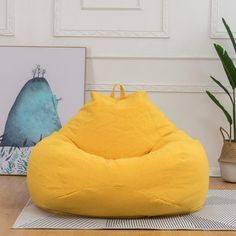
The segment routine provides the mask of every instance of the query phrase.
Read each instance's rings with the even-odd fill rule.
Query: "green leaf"
[[[236,43],[233,35],[231,30],[229,26],[226,22],[224,18],[222,18],[223,23],[227,31],[233,45],[233,46],[236,53]]]
[[[227,119],[230,124],[231,126],[232,124],[232,120],[231,116],[226,110],[223,106],[216,98],[213,94],[208,91],[206,91],[207,94],[218,107],[222,110],[225,115]]]
[[[234,104],[232,97],[229,92],[226,88],[221,82],[217,80],[212,76],[210,76],[211,79],[224,90],[229,97],[233,105],[233,102]]]
[[[226,50],[223,49],[220,45],[214,44],[214,46],[221,61],[226,73],[230,84],[233,89],[236,88],[236,69],[232,60],[229,56]]]

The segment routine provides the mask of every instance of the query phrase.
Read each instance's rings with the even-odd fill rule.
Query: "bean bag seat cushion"
[[[95,217],[137,217],[182,214],[197,211],[203,206],[208,189],[208,163],[206,155],[201,144],[176,127],[149,99],[145,92],[141,91],[126,95],[122,86],[120,86],[120,97],[115,97],[114,88],[110,97],[96,92],[92,92],[92,98],[63,128],[40,141],[33,149],[29,158],[27,178],[28,188],[33,202],[39,207],[49,211]]]

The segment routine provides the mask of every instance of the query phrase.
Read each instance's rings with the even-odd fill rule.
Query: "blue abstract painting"
[[[45,77],[46,71],[39,65],[31,72],[33,72],[32,78],[26,82],[26,83],[22,88],[16,98],[9,112],[5,126],[4,132],[0,138],[0,163],[1,173],[6,174],[26,174],[28,158],[31,150],[33,146],[53,132],[58,130],[61,128],[61,124],[57,110],[58,101],[59,101],[53,93],[48,82]]]

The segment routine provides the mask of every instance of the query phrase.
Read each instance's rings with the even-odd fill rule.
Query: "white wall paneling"
[[[217,162],[222,144],[222,140],[219,130],[220,125],[227,128],[227,122],[224,116],[206,95],[205,90],[210,90],[219,98],[230,111],[228,99],[216,85],[209,79],[210,74],[218,79],[228,87],[227,79],[221,64],[213,47],[214,42],[221,44],[234,57],[233,49],[229,39],[221,39],[228,38],[220,17],[224,17],[230,25],[236,36],[236,0],[100,0],[18,0],[13,5],[13,0],[0,0],[0,41],[0,45],[79,46],[86,46],[88,54],[87,60],[86,93],[88,100],[90,91],[97,90],[108,95],[113,83],[123,83],[129,93],[138,90],[146,90],[152,101],[179,127],[195,138],[200,140],[204,146],[208,156],[212,175],[219,175],[219,167]],[[1,36],[1,34],[14,34],[14,20],[13,7],[15,7],[15,35],[11,37]],[[0,77],[0,82],[4,83],[4,76]],[[5,6],[10,3],[10,8]],[[5,22],[11,22],[10,26]]]
[[[14,35],[14,0],[0,0],[0,35],[6,36],[10,35]]]
[[[141,10],[141,0],[101,0],[100,1],[94,0],[81,0],[82,2],[82,9],[87,10],[91,9],[92,10],[114,10]]]
[[[212,0],[211,27],[211,37],[214,38],[228,38],[228,35],[223,25],[221,17],[222,18],[223,16],[227,22],[229,24],[234,35],[235,37],[236,35],[236,30],[235,11],[235,7],[231,7],[235,5],[235,0]]]
[[[149,38],[163,38],[168,37],[168,0],[152,0],[146,1],[142,0],[138,1],[126,0],[99,1],[91,0],[71,0],[69,5],[67,0],[55,0],[54,27],[54,35],[57,36],[91,37],[100,37]],[[93,9],[93,11],[88,11],[88,8]],[[140,11],[133,11],[138,9]]]

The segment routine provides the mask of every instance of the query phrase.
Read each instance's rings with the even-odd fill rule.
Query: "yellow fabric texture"
[[[199,210],[203,205],[208,189],[208,163],[206,155],[199,141],[193,139],[170,122],[164,114],[150,101],[145,92],[140,91],[126,96],[121,85],[121,96],[117,99],[113,90],[112,96],[106,96],[93,91],[90,101],[60,130],[45,138],[35,146],[31,153],[28,164],[27,182],[32,201],[39,207],[55,212],[97,217],[140,217],[189,213]]]

